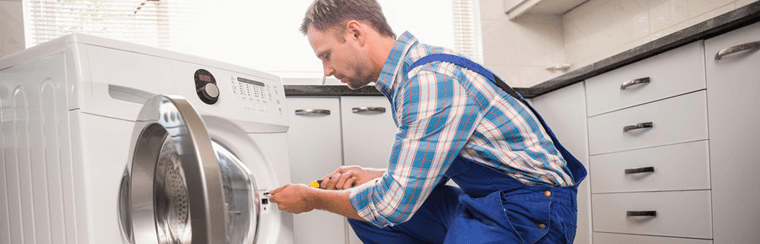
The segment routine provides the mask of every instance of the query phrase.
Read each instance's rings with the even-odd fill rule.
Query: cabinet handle
[[[650,83],[650,77],[643,77],[645,78],[632,79],[634,80],[627,81],[621,84],[620,89],[620,90],[624,90],[629,87],[634,85],[641,84]]]
[[[657,215],[656,211],[627,211],[627,213],[626,215],[630,217],[656,217]]]
[[[760,49],[760,41],[755,41],[757,42],[751,42],[738,45],[723,49],[718,52],[715,57],[715,60],[719,60],[725,56],[730,54],[747,50]]]
[[[383,107],[354,107],[351,112],[355,113],[374,112],[379,113],[383,113],[387,110]]]
[[[655,172],[655,170],[653,166],[649,166],[649,167],[636,168],[632,169],[625,169],[625,174],[631,174],[644,173]]]
[[[322,109],[297,109],[299,110],[295,110],[295,114],[298,115],[330,115],[331,113],[331,111],[330,110]]]
[[[643,122],[645,123],[640,123],[633,125],[628,125],[623,128],[623,132],[627,132],[631,130],[647,128],[653,128],[653,122]]]

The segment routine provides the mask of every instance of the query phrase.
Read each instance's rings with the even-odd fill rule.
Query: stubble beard
[[[347,80],[346,84],[352,89],[358,89],[368,85],[370,83],[374,81],[368,67],[360,67],[362,66],[358,64],[353,67],[352,68],[355,74],[356,74],[356,78],[348,77],[347,76]]]

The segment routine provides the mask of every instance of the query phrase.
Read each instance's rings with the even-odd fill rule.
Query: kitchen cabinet
[[[378,168],[386,168],[389,160],[390,151],[391,151],[397,129],[393,120],[389,102],[386,97],[382,96],[364,97],[352,97],[346,96],[340,98],[341,106],[341,125],[343,136],[343,153],[344,165],[359,165],[363,167]]]
[[[589,169],[586,116],[586,104],[585,85],[582,81],[575,84],[561,89],[532,99],[531,105],[538,111],[566,149],[570,152]],[[575,243],[580,244],[587,244],[591,243],[591,231],[590,184],[591,180],[588,176],[578,187],[577,201],[578,207],[578,218]]]
[[[585,80],[588,100],[588,131],[593,239],[593,243],[637,243],[644,240],[649,240],[659,243],[711,243],[713,236],[712,202],[714,191],[710,184],[711,176],[710,147],[712,138],[708,128],[708,92],[706,88],[703,41],[697,41]]]
[[[338,98],[301,98],[287,97],[290,126],[288,133],[289,154],[290,158],[292,183],[308,184],[312,180],[318,179],[332,172],[342,165],[340,115],[340,102]],[[294,240],[295,244],[326,243],[345,244],[347,224],[343,217],[324,211],[315,210],[307,213],[294,215]]]
[[[287,97],[290,128],[288,132],[289,150],[291,161],[291,177],[294,183],[307,183],[315,179],[319,179],[344,165],[356,165],[372,168],[386,168],[396,130],[388,100],[383,96],[368,96],[356,97],[347,96],[343,97]],[[321,243],[361,243],[343,217],[323,211],[313,211],[309,213],[294,215],[294,232],[296,244],[314,243],[316,239]]]
[[[370,168],[387,168],[390,154],[397,129],[393,120],[389,101],[383,96],[377,96],[355,97],[345,96],[340,98],[341,106],[341,124],[343,136],[343,159],[344,165],[357,165]],[[348,227],[348,244],[360,244],[362,243],[346,221]]]
[[[760,206],[760,188],[756,187],[760,170],[760,129],[757,122],[760,121],[760,68],[760,54],[757,50],[760,46],[760,23],[756,23],[710,39],[705,41],[705,54],[707,81],[707,92],[709,119],[711,177],[713,193],[712,198],[714,226],[714,240],[715,244],[746,243],[760,243]],[[723,56],[718,60],[716,56],[722,49],[753,42],[754,48]]]
[[[547,14],[560,15],[587,1],[585,0],[504,0],[505,12],[510,20],[514,20],[522,15],[526,13]]]

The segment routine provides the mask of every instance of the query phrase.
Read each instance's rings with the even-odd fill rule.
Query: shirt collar
[[[402,65],[402,61],[411,47],[416,45],[418,43],[417,38],[407,31],[398,38],[386,61],[375,85],[376,89],[383,93],[386,97],[390,98],[391,90],[396,77],[401,69]]]

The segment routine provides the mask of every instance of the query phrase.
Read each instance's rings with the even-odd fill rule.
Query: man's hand
[[[383,170],[364,168],[357,166],[342,166],[332,173],[322,178],[322,183],[320,184],[320,188],[330,190],[336,190],[349,189],[377,178],[383,175],[385,171]]]
[[[315,207],[311,199],[310,191],[317,190],[301,184],[293,185],[289,184],[271,191],[270,192],[271,196],[268,200],[278,204],[278,208],[287,212],[295,214],[312,211]]]
[[[345,190],[338,190],[328,191],[311,187],[301,184],[289,184],[271,191],[269,201],[278,204],[278,208],[289,213],[297,214],[310,211],[316,209],[324,210],[357,220],[364,221],[357,213],[350,201],[350,193]]]

